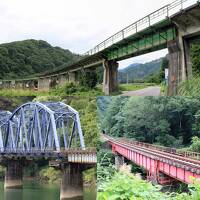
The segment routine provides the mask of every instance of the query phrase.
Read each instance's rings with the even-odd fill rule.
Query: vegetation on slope
[[[129,83],[136,82],[144,82],[146,78],[147,80],[148,78],[148,77],[159,73],[159,71],[161,68],[161,66],[163,58],[156,60],[144,64],[136,63],[133,64],[129,66],[122,70],[119,70],[118,78],[119,82],[123,83],[127,83],[127,78]]]
[[[63,49],[59,47],[53,47],[45,41],[39,40],[39,41],[30,39],[32,40],[28,40],[2,44],[0,46],[0,79],[6,79],[19,78],[19,77],[23,78],[27,76],[33,75],[37,73],[43,73],[41,72],[51,71],[55,69],[62,68],[62,66],[66,66],[79,59],[80,56],[74,54],[68,50]]]
[[[99,121],[101,130],[104,130],[106,133],[116,137],[122,137],[131,138],[140,141],[150,143],[155,143],[161,145],[172,147],[180,147],[189,146],[191,142],[193,136],[200,137],[200,114],[200,98],[186,97],[129,97],[113,97],[109,100],[106,99],[109,97],[98,97],[97,103],[98,105],[98,109]],[[102,105],[106,103],[106,106]]]
[[[199,200],[200,198],[200,192],[199,183],[197,180],[195,185],[191,185],[191,192],[190,194],[186,193],[163,193],[160,191],[161,187],[155,186],[154,186],[150,183],[140,179],[136,176],[118,172],[107,182],[105,182],[98,194],[98,200],[152,200],[162,200],[160,199],[167,200]]]
[[[200,94],[200,40],[197,40],[196,42],[192,44],[191,49],[191,57],[193,78],[185,81],[180,85],[178,92],[179,95],[186,96],[199,96]]]

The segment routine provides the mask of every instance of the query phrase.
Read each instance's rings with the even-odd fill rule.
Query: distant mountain
[[[150,75],[158,73],[161,67],[161,65],[163,58],[161,58],[144,64],[138,63],[134,63],[125,68],[121,70],[119,70],[118,77],[119,82],[123,83],[127,82],[127,77],[130,83],[131,82],[139,80],[143,80],[150,76]]]
[[[0,79],[18,78],[22,78],[38,73],[55,70],[55,69],[62,68],[63,65],[67,65],[73,62],[79,60],[80,56],[73,53],[68,50],[57,47],[53,47],[45,41],[41,40],[35,40],[31,39],[29,40],[20,41],[4,44],[0,44]]]

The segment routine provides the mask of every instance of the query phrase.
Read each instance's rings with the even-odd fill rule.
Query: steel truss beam
[[[76,110],[69,106],[61,102],[30,102],[20,106],[12,113],[5,111],[0,111],[0,151],[5,153],[14,152],[30,152],[55,151],[68,150],[71,148],[81,148],[83,151],[85,148],[84,140],[80,121],[79,114]]]

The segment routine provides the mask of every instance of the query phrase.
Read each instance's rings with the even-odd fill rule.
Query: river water
[[[60,190],[59,185],[42,184],[35,181],[24,181],[23,184],[23,189],[10,189],[4,190],[4,185],[3,181],[0,181],[0,200],[60,200]],[[96,193],[94,189],[95,188],[90,188],[88,187],[84,189],[84,200],[96,200]]]

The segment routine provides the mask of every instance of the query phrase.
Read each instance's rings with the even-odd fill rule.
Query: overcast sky
[[[0,43],[4,43],[21,40],[30,39],[40,39],[45,40],[54,46],[59,46],[63,48],[68,49],[76,53],[83,53],[96,45],[105,39],[128,25],[161,7],[171,2],[170,0],[91,0],[0,0]],[[121,67],[125,66],[133,62],[141,62],[143,63],[163,56],[168,52],[165,50],[163,51],[157,52],[130,59],[119,63]]]

